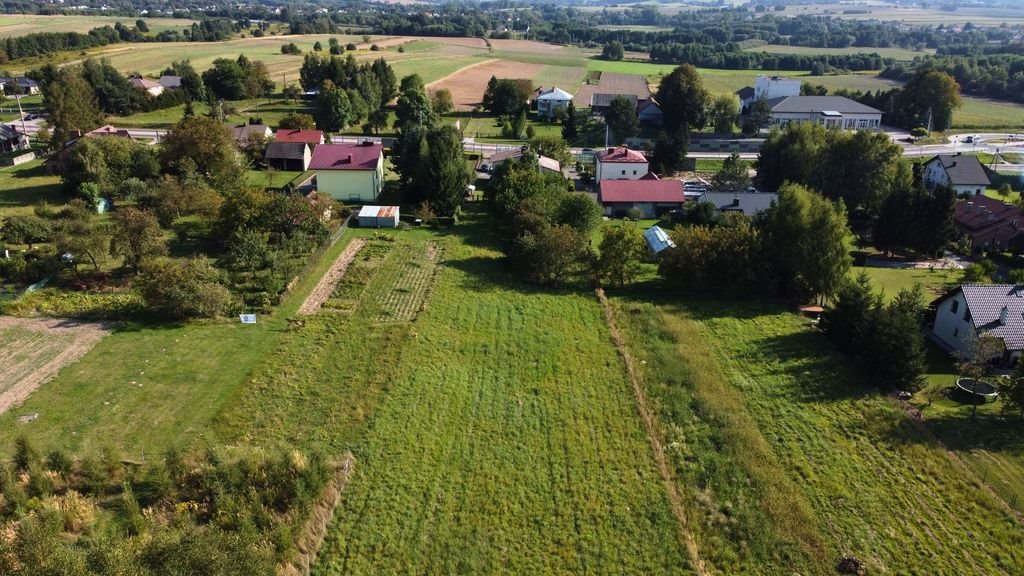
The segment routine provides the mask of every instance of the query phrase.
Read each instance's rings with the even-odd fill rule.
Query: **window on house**
[[[959,304],[958,300],[953,300],[951,306],[951,312],[954,313],[954,314],[958,312]]]
[[[970,321],[971,319],[971,314],[969,308],[964,307],[966,308],[965,309],[963,316],[963,320],[966,321]]]
[[[635,170],[633,170],[633,175],[637,175],[637,171]]]
[[[622,175],[626,175],[626,170],[622,170],[621,173]]]
[[[953,337],[956,338],[958,337],[959,332],[958,328],[955,328],[953,333]]]

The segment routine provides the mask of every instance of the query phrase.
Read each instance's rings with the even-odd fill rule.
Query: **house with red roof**
[[[1020,234],[1024,225],[1024,215],[1021,210],[1012,204],[982,195],[978,195],[968,200],[958,202],[955,207],[953,219],[959,233],[970,238],[973,248],[978,249],[988,246],[1005,249],[1011,238]]]
[[[322,130],[290,129],[279,129],[274,135],[275,141],[285,143],[304,143],[313,146],[325,143]]]
[[[630,209],[635,208],[639,210],[642,218],[655,218],[669,211],[682,208],[686,200],[681,180],[645,180],[605,180],[599,183],[598,200],[607,216],[624,217]]]
[[[595,181],[599,183],[605,180],[637,180],[649,173],[649,163],[643,153],[623,147],[615,147],[597,152],[595,156],[596,167],[595,172]]]
[[[335,199],[347,202],[369,202],[374,200],[382,191],[384,176],[383,145],[376,142],[363,142],[355,144],[320,144],[314,149],[308,168],[316,172],[316,190],[328,194]]]

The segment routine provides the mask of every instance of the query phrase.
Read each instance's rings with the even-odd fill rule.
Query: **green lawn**
[[[627,325],[627,341],[641,366],[646,388],[661,417],[665,446],[671,446],[679,487],[688,500],[698,543],[711,573],[831,574],[838,557],[851,554],[865,561],[870,574],[1017,574],[1024,568],[1020,525],[982,485],[982,478],[963,466],[892,401],[868,389],[857,370],[836,354],[824,337],[791,311],[753,302],[740,304],[685,299],[685,305],[657,299],[655,307],[643,294],[627,294],[617,301],[619,320]],[[956,554],[949,553],[950,542],[956,542]]]
[[[247,183],[253,186],[262,186],[267,189],[280,189],[290,182],[302,173],[298,171],[283,171],[275,170],[271,171],[265,170],[249,170],[246,175]]]
[[[42,202],[46,202],[53,206],[64,204],[68,198],[63,191],[59,177],[48,175],[42,159],[38,159],[18,166],[0,168],[0,217],[17,214],[22,215],[33,213],[34,207]]]
[[[123,324],[78,362],[61,371],[55,378],[37,390],[21,407],[0,415],[0,442],[9,445],[17,435],[26,434],[42,449],[60,448],[69,452],[94,452],[105,447],[115,448],[129,458],[160,454],[168,448],[201,445],[208,441],[211,421],[255,367],[265,362],[287,329],[285,318],[295,313],[307,293],[350,239],[347,235],[337,242],[298,284],[273,316],[260,316],[256,325],[243,325],[232,319],[176,325]],[[17,424],[16,415],[37,411],[41,417],[29,425]]]
[[[962,270],[946,269],[902,269],[854,266],[851,271],[851,276],[855,276],[863,272],[867,274],[876,290],[882,293],[887,300],[895,297],[902,289],[911,289],[916,284],[920,284],[924,292],[924,300],[929,303],[960,282],[963,274]]]

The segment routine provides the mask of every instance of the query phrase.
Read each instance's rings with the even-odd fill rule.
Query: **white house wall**
[[[968,309],[962,291],[941,302],[937,308],[933,330],[934,335],[952,349],[966,356],[971,354],[971,348],[977,336],[973,323],[969,320],[965,320],[965,315]]]
[[[599,182],[603,180],[638,180],[644,176],[649,172],[649,164],[646,162],[629,163],[621,162],[614,162],[610,163],[597,161],[596,166],[596,181]]]
[[[841,118],[835,119],[840,123],[834,127],[846,130],[871,130],[880,128],[881,118],[881,113],[843,113]],[[832,120],[822,118],[819,111],[814,112],[806,112],[792,113],[772,112],[772,126],[782,126],[791,123],[811,122],[826,125],[826,120]]]

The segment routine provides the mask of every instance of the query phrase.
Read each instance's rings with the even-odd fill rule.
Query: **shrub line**
[[[595,292],[599,301],[614,344],[624,364],[626,373],[631,385],[635,402],[652,448],[659,473],[662,478],[671,508],[677,520],[680,538],[686,549],[692,565],[700,576],[706,576],[710,573],[700,555],[696,540],[688,527],[688,523],[677,484],[667,463],[667,459],[653,415],[649,407],[632,358],[627,349],[623,338],[617,326],[612,308],[602,288],[597,288]]]
[[[278,569],[278,576],[309,576],[312,566],[325,539],[326,533],[342,494],[353,472],[355,460],[351,452],[347,452],[338,467],[335,474],[323,491],[321,496],[314,504],[310,516],[296,541],[296,552],[292,560]]]

